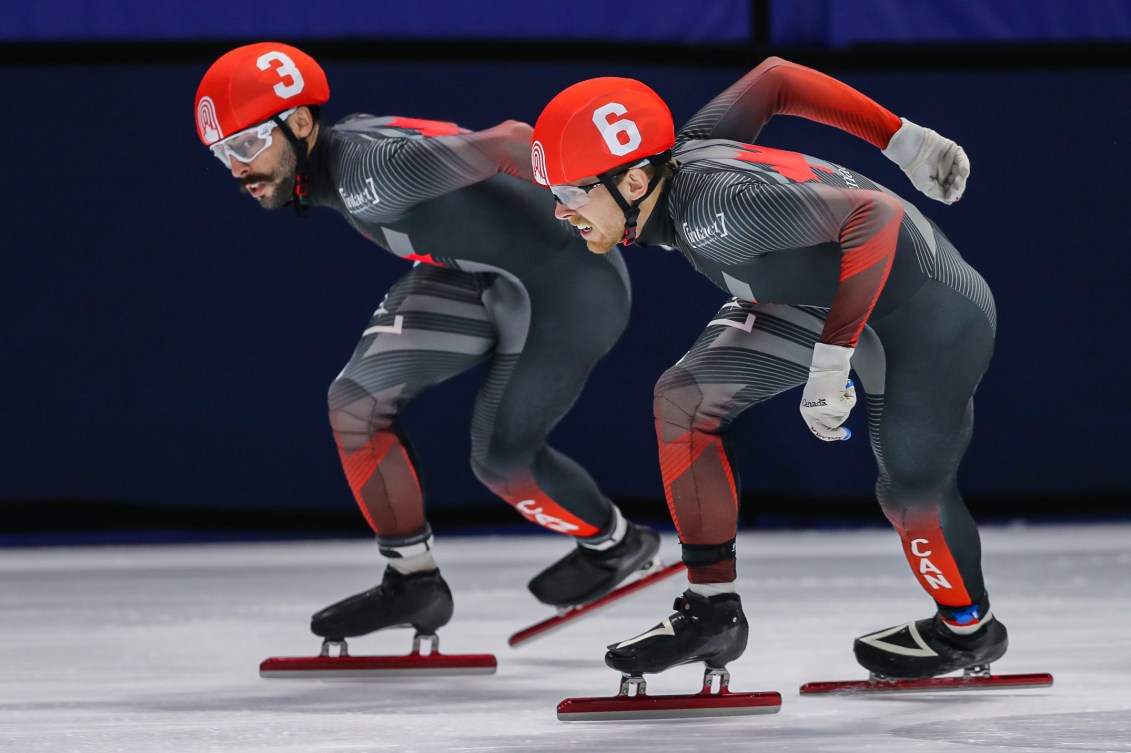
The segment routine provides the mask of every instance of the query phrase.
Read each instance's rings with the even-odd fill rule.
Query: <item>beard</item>
[[[605,242],[592,242],[586,241],[587,248],[591,253],[599,255],[605,255],[612,251],[618,244],[615,242],[611,243]]]
[[[294,197],[294,190],[296,182],[297,162],[293,149],[283,149],[275,169],[269,174],[260,173],[247,175],[240,179],[240,192],[248,193],[247,185],[254,183],[264,183],[268,185],[267,190],[260,197],[255,197],[262,208],[269,210],[276,209],[290,204]]]

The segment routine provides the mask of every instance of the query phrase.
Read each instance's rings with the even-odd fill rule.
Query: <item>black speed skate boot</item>
[[[960,670],[987,668],[989,664],[1004,655],[1008,645],[1007,629],[988,612],[977,631],[967,634],[959,634],[950,629],[939,615],[883,630],[857,638],[854,643],[854,654],[859,664],[876,676],[889,678],[910,679],[928,678]]]
[[[708,669],[720,669],[743,654],[748,641],[749,627],[741,606],[739,594],[724,594],[707,597],[687,591],[674,602],[675,613],[650,630],[640,635],[609,646],[604,660],[608,666],[625,674],[638,677],[644,673],[660,673],[672,667],[699,661],[705,662]]]
[[[606,550],[600,551],[578,545],[572,552],[547,568],[529,582],[528,588],[538,600],[548,605],[562,608],[581,605],[597,599],[611,591],[631,574],[643,568],[655,559],[660,545],[660,536],[651,529],[628,522],[624,538],[616,545]]]
[[[450,621],[453,611],[453,602],[450,589],[437,570],[413,573],[405,575],[388,566],[378,586],[340,601],[317,612],[312,618],[311,629],[314,634],[332,641],[363,635],[382,629],[395,626],[413,626],[419,635],[434,635],[437,629]]]

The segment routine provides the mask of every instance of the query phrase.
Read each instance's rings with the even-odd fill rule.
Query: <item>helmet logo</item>
[[[548,171],[547,171],[544,148],[540,141],[534,141],[531,150],[531,158],[532,162],[533,176],[537,183],[544,186],[549,186]]]
[[[305,86],[305,81],[295,62],[287,55],[279,51],[270,51],[260,56],[256,62],[259,69],[265,71],[272,67],[272,63],[278,63],[274,70],[282,80],[273,87],[274,92],[282,99],[288,99],[301,93]]]
[[[197,106],[197,123],[202,138],[206,145],[210,145],[221,139],[223,135],[213,100],[207,96],[203,96]]]
[[[593,110],[592,120],[604,139],[612,154],[618,156],[625,156],[637,149],[642,144],[642,138],[636,123],[628,118],[624,118],[615,122],[610,120],[611,116],[617,116],[627,114],[627,108],[621,104],[613,102]]]

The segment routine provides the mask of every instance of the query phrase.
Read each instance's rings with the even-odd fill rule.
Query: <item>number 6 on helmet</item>
[[[675,143],[674,125],[669,109],[657,93],[640,81],[625,78],[605,77],[583,81],[564,90],[547,105],[538,119],[533,134],[532,156],[536,179],[544,185],[565,184],[600,175],[621,166],[634,163],[669,150]]]

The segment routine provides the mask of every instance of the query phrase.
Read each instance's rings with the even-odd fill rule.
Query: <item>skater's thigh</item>
[[[758,304],[732,299],[721,307],[683,358],[663,374],[656,384],[655,393],[657,418],[679,424],[708,425],[722,431],[742,410],[806,382],[812,358],[812,349],[822,329],[827,309],[777,304]]]
[[[579,274],[568,267],[544,269],[536,277],[517,280],[498,275],[483,298],[499,332],[499,346],[491,360],[488,377],[476,401],[475,419],[479,438],[496,446],[508,444],[535,449],[575,403],[596,363],[611,349],[627,324],[630,302],[627,281],[620,266],[605,262],[587,271],[582,279],[571,279]]]
[[[331,406],[352,402],[359,394],[395,393],[395,402],[399,406],[421,391],[471,368],[485,359],[497,342],[496,330],[481,298],[483,289],[490,283],[490,275],[455,271],[427,265],[418,265],[405,274],[390,290],[367,324],[351,358],[331,388]]]

